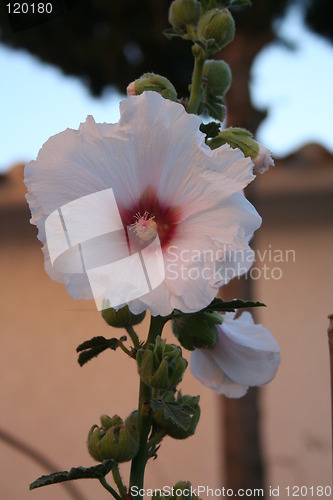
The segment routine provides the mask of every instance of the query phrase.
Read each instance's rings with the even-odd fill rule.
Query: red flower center
[[[130,207],[125,207],[120,205],[119,209],[124,226],[132,226],[140,238],[149,240],[149,236],[153,237],[157,231],[162,248],[168,245],[175,235],[177,231],[177,227],[180,219],[180,211],[178,207],[174,207],[161,203],[158,199],[155,193],[151,188],[147,188],[143,193],[138,201]]]

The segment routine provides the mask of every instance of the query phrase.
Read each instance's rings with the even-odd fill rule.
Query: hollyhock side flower
[[[243,188],[254,179],[252,161],[240,151],[225,145],[213,151],[205,144],[205,135],[199,131],[200,118],[186,112],[182,105],[162,98],[157,92],[145,92],[141,95],[128,97],[120,105],[121,118],[117,124],[96,124],[92,116],[76,130],[69,129],[50,138],[41,149],[36,160],[29,163],[25,170],[25,182],[28,189],[27,199],[32,213],[31,223],[38,227],[38,237],[43,244],[46,271],[52,279],[65,284],[70,295],[77,299],[95,299],[99,309],[104,308],[99,304],[106,303],[118,309],[127,303],[134,315],[149,309],[153,315],[169,315],[174,308],[186,312],[197,311],[208,305],[216,295],[219,287],[234,277],[247,272],[253,262],[253,253],[248,244],[251,237],[261,223],[261,218],[243,195]],[[135,252],[129,248],[134,238],[136,242]],[[153,264],[150,270],[147,262]]]
[[[254,323],[252,316],[249,312],[243,312],[240,318],[234,319],[235,313],[226,313],[222,325],[217,325],[219,333],[218,341],[214,349],[197,349],[191,354],[190,369],[193,375],[206,386],[218,393],[234,398],[243,397],[250,386],[260,386],[271,381],[275,375],[280,361],[279,346],[269,331],[261,325]]]

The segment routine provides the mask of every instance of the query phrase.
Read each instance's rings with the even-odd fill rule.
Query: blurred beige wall
[[[255,296],[269,307],[258,311],[258,317],[271,331],[280,344],[282,363],[276,379],[262,391],[263,439],[267,470],[267,488],[272,485],[331,485],[329,370],[326,328],[328,324],[327,315],[333,311],[332,291],[333,217],[333,158],[319,147],[309,146],[297,154],[279,163],[276,168],[256,180],[256,205],[264,220],[262,228],[256,236],[257,260],[254,276]],[[0,315],[1,335],[0,364],[0,430],[5,430],[43,453],[55,462],[60,470],[79,465],[89,466],[94,464],[86,449],[86,436],[91,425],[98,422],[100,415],[118,413],[125,418],[136,404],[138,379],[134,363],[119,352],[106,352],[82,368],[78,366],[75,348],[79,343],[96,335],[112,336],[118,334],[104,323],[93,302],[77,302],[70,298],[64,287],[50,280],[43,270],[43,259],[35,228],[29,224],[30,215],[25,202],[21,168],[16,168],[3,178],[0,187],[0,265],[1,287]],[[201,385],[187,372],[182,383],[183,392],[201,396],[202,416],[195,436],[185,441],[166,439],[158,453],[158,459],[148,464],[146,486],[151,488],[174,484],[178,479],[189,479],[195,485],[204,485],[214,488],[224,486],[218,436],[221,420],[219,398]],[[46,471],[0,439],[0,498],[6,500],[38,499],[51,500],[72,498],[61,486],[52,486],[29,492],[27,484]],[[96,481],[76,482],[76,487],[86,499],[102,500],[111,497]],[[140,338],[145,339],[146,321],[140,329]],[[276,262],[277,255],[290,257],[288,261]]]
[[[268,480],[270,484],[283,486],[302,485],[310,486],[331,485],[331,449],[330,382],[328,343],[327,336],[328,314],[333,313],[333,157],[317,145],[310,145],[276,165],[276,169],[259,178],[257,185],[258,192],[257,209],[263,217],[263,224],[256,237],[256,245],[262,256],[265,250],[281,250],[282,262],[270,261],[267,254],[263,264],[272,270],[276,267],[281,267],[281,279],[262,279],[256,282],[256,296],[267,304],[267,308],[260,310],[260,319],[273,333],[281,347],[281,364],[277,377],[264,391],[264,424],[264,434],[267,463]],[[271,275],[280,276],[278,270]],[[312,498],[309,491],[307,498]]]

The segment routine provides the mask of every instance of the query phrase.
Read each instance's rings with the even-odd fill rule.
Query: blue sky
[[[333,45],[306,29],[303,24],[301,12],[295,8],[290,11],[286,21],[279,27],[279,32],[286,40],[295,44],[296,50],[292,51],[276,44],[266,48],[258,55],[252,70],[251,94],[253,102],[258,108],[269,108],[269,115],[258,129],[258,138],[276,154],[280,156],[287,154],[308,142],[318,142],[333,153],[333,128],[332,124],[333,110]]]
[[[271,149],[276,156],[282,156],[291,152],[306,142],[319,142],[333,152],[333,140],[332,127],[333,105],[332,93],[333,83],[333,46],[307,31],[302,24],[302,19],[297,10],[293,10],[279,28],[279,32],[298,46],[297,51],[289,51],[282,46],[274,45],[266,48],[258,55],[253,68],[251,82],[251,91],[254,104],[258,107],[269,108],[269,116],[260,127],[257,137],[261,142]],[[45,64],[23,51],[11,50],[0,44],[0,66],[1,70],[0,89],[1,103],[0,126],[1,141],[0,154],[0,172],[20,161],[28,161],[35,158],[40,148],[48,137],[67,128],[78,128],[79,123],[85,120],[87,114],[92,114],[97,122],[116,122],[119,116],[118,105],[121,96],[110,89],[99,99],[92,98],[79,79],[65,76],[56,68]]]

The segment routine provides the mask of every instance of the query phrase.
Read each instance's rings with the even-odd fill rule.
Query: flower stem
[[[152,395],[151,388],[142,381],[140,382],[138,413],[138,427],[140,438],[139,445],[139,449],[137,454],[132,461],[130,477],[130,488],[136,486],[139,490],[143,488],[145,467],[148,459],[148,447],[147,443],[152,421],[152,418],[150,410],[150,403]],[[161,334],[166,321],[166,319],[159,316],[156,317],[152,316],[147,341],[147,343],[154,343],[157,336]],[[142,500],[142,495],[137,495],[137,500]]]
[[[117,464],[114,468],[113,466],[112,472],[113,478],[118,488],[120,494],[123,499],[127,499],[127,495],[126,488],[123,483],[122,480],[121,475],[120,477],[119,465]]]
[[[140,348],[140,343],[139,338],[137,334],[132,326],[128,326],[127,328],[126,326],[126,330],[130,337],[132,341],[134,346],[136,349]]]
[[[111,493],[116,500],[122,500],[122,499],[114,489],[109,485],[105,479],[105,477],[101,477],[103,478],[99,478],[99,480],[103,487],[110,493]]]
[[[192,52],[195,59],[194,68],[192,76],[191,88],[189,101],[187,107],[188,113],[197,114],[201,100],[202,88],[201,90],[202,76],[203,68],[205,60],[205,54],[203,49],[199,45],[195,44],[192,47]]]
[[[125,347],[121,341],[119,341],[118,344],[121,350],[130,357],[132,357],[132,355],[131,351],[130,351]]]

